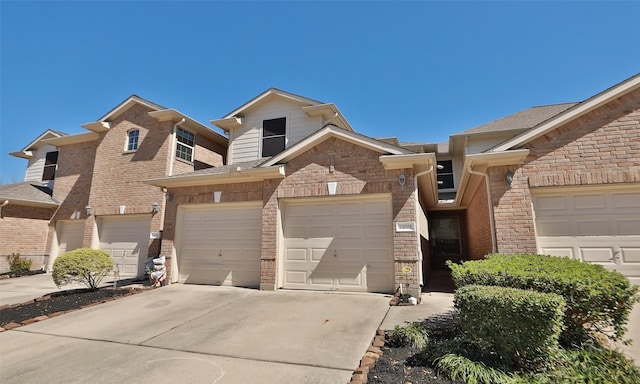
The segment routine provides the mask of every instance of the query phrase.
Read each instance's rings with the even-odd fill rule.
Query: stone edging
[[[385,344],[386,331],[378,329],[375,337],[373,338],[372,343],[361,360],[358,368],[353,372],[351,380],[348,384],[362,384],[367,383],[369,371],[374,368],[379,358],[383,355],[383,351],[381,349]]]
[[[45,320],[82,309],[113,301],[149,290],[150,289],[129,288],[129,291],[123,295],[108,298],[76,308],[64,311],[55,312],[48,315],[43,315],[28,319],[25,320],[20,323],[11,322],[6,324],[0,328],[0,332],[2,332]],[[50,299],[53,295],[49,294],[23,303],[15,304],[9,304],[0,306],[0,310],[16,307],[34,302],[42,301]]]

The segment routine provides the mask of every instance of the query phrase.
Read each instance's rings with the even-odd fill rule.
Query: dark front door
[[[432,266],[433,269],[448,269],[446,266],[446,261],[451,260],[454,262],[459,262],[463,260],[462,242],[460,217],[457,215],[445,216],[432,217],[430,220],[430,226]]]

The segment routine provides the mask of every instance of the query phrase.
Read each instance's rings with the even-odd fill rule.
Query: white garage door
[[[117,266],[119,272],[120,278],[129,278],[142,277],[144,273],[144,263],[146,260],[149,246],[151,219],[147,216],[141,217],[113,216],[115,217],[100,217],[98,229],[99,235],[99,248],[108,252],[114,260]]]
[[[85,220],[71,220],[69,221],[58,221],[56,225],[56,232],[58,244],[58,255],[82,247],[83,243]]]
[[[384,292],[393,292],[392,226],[391,201],[388,197],[374,199],[360,200],[343,200],[327,199],[284,202],[283,206],[284,240],[284,288],[295,289],[334,290]]]
[[[570,190],[561,194],[535,194],[533,198],[535,211],[538,252],[558,256],[566,256],[602,265],[609,269],[616,270],[633,279],[640,278],[640,193],[637,189],[624,191],[599,190],[591,191]]]
[[[178,247],[179,272],[184,283],[255,287],[260,287],[261,234],[262,216],[262,203],[261,203],[218,204],[191,206],[181,206],[182,219],[176,232],[181,234]]]

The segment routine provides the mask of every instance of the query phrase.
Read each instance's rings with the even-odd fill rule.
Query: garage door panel
[[[195,207],[184,207],[180,228],[176,230],[181,236],[178,253],[179,269],[181,279],[186,283],[254,287],[260,286],[261,218],[261,204],[232,204],[226,205],[212,204]]]
[[[562,196],[546,195],[533,195],[534,208],[536,220],[536,231],[539,252],[557,256],[566,256],[602,265],[606,268],[618,271],[632,278],[640,277],[640,193],[637,189],[615,190],[602,189],[598,191],[583,192],[579,189],[562,191]]]
[[[75,220],[73,221],[59,221],[56,226],[56,231],[58,242],[58,255],[82,247],[83,241],[85,221],[83,220]]]
[[[393,291],[393,274],[391,216],[390,202],[387,197],[374,200],[341,200],[316,202],[308,200],[303,202],[283,202],[284,256],[284,288],[303,289],[362,291]],[[369,275],[368,264],[375,265],[376,273]]]
[[[626,263],[631,263],[640,264],[640,247],[622,247],[621,250],[623,261]]]
[[[111,256],[116,264],[120,278],[131,278],[140,277],[144,274],[143,265],[147,258],[149,246],[149,236],[151,225],[151,221],[150,217],[129,217],[125,216],[109,217],[99,217],[98,228],[100,249],[107,251]]]

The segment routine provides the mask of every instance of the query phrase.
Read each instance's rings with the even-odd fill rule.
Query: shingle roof
[[[52,190],[43,184],[34,182],[23,182],[4,185],[0,185],[0,200],[11,200],[51,205],[60,205],[56,200],[52,198]]]
[[[565,103],[559,104],[533,107],[502,118],[453,135],[460,136],[517,130],[524,130],[532,128],[545,121],[572,107],[579,103]]]
[[[178,177],[188,175],[188,176],[205,175],[225,174],[230,173],[237,170],[238,167],[244,170],[251,169],[255,168],[262,163],[266,162],[270,158],[261,158],[261,159],[250,161],[236,163],[231,165],[227,165],[216,167],[207,168],[192,172],[189,173],[173,175],[172,177]]]

